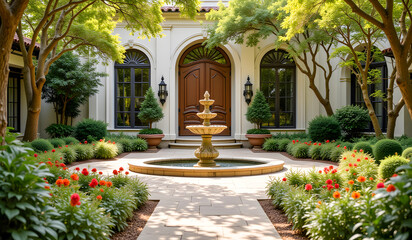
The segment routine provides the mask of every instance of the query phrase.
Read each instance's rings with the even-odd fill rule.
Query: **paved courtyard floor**
[[[256,199],[267,199],[265,189],[271,177],[282,176],[290,169],[299,169],[306,170],[315,167],[325,167],[331,164],[307,161],[295,161],[288,158],[279,153],[254,153],[248,149],[219,149],[220,157],[252,157],[267,158],[275,160],[281,160],[285,162],[284,170],[276,173],[255,176],[235,177],[205,178],[159,176],[131,173],[131,175],[138,175],[140,179],[148,184],[151,200],[160,200],[156,208],[139,237],[138,240],[185,239],[197,239],[201,240],[216,239],[222,240],[231,239],[237,240],[248,239],[265,240],[281,238]],[[107,173],[112,173],[113,169],[117,169],[122,166],[127,170],[129,162],[143,161],[148,158],[169,157],[192,157],[194,150],[178,149],[162,149],[156,153],[131,153],[118,160],[93,163],[87,163],[75,166],[80,168],[87,167],[95,167],[100,171]]]

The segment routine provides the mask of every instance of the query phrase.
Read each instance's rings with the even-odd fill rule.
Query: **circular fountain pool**
[[[133,160],[129,162],[129,170],[134,172],[155,175],[173,176],[194,177],[213,177],[236,176],[244,176],[266,174],[283,170],[284,161],[261,158],[220,158],[215,160],[220,167],[193,167],[199,160],[195,158],[168,158],[170,159],[161,158],[157,159],[147,159],[142,162],[138,160]]]

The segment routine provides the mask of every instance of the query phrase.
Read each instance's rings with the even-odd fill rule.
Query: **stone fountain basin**
[[[212,135],[221,133],[221,132],[227,128],[227,126],[223,125],[212,125],[208,126],[200,125],[191,125],[186,127],[188,129],[193,133],[201,135]]]
[[[192,160],[199,160],[195,158],[157,158],[147,159],[143,162],[136,160],[129,161],[129,170],[135,172],[144,174],[168,176],[193,177],[218,177],[241,176],[246,176],[266,174],[281,171],[284,165],[284,161],[262,158],[255,158],[240,157],[236,158],[219,158],[216,160],[252,161],[262,163],[258,165],[233,167],[192,167],[178,167],[155,165],[150,163],[169,161]]]

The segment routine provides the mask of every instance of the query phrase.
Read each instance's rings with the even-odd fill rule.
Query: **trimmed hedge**
[[[409,160],[403,157],[399,156],[390,156],[392,157],[388,157],[381,161],[378,172],[379,172],[379,177],[383,179],[388,179],[394,175],[395,173],[396,168],[398,168],[398,167],[409,163]]]
[[[31,142],[31,146],[36,152],[40,152],[49,151],[53,149],[53,145],[48,141],[45,139],[37,139]]]
[[[402,147],[398,141],[390,139],[382,139],[375,144],[373,148],[373,153],[376,161],[378,162],[386,157],[393,155],[400,155],[403,151]]]
[[[339,123],[334,117],[318,116],[313,119],[313,120],[309,122],[309,127],[308,131],[310,136],[313,141],[318,141],[322,142],[326,140],[335,140],[340,138],[341,136],[341,130],[339,124]]]

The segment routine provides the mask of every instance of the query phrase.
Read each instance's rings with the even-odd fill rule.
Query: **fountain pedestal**
[[[196,113],[198,117],[204,120],[202,125],[192,125],[185,127],[193,133],[200,134],[202,138],[202,142],[200,147],[195,150],[195,155],[199,160],[195,167],[219,167],[214,160],[219,156],[219,152],[213,147],[212,142],[212,135],[221,133],[228,126],[220,125],[210,125],[210,119],[213,119],[218,114],[210,112],[210,107],[214,102],[214,100],[210,99],[210,95],[207,90],[204,95],[205,98],[199,101],[201,105],[204,105],[204,111],[200,113]]]

